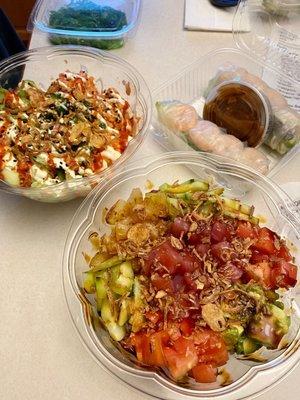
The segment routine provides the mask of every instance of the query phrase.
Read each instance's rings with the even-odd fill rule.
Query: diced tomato
[[[197,253],[200,257],[204,257],[208,252],[210,248],[210,245],[209,244],[205,244],[199,243],[201,244],[196,245],[196,249]]]
[[[179,238],[187,233],[188,233],[190,227],[190,223],[184,220],[183,218],[177,217],[171,225],[170,228],[170,233],[174,236],[178,238]]]
[[[149,364],[152,365],[162,367],[166,365],[166,362],[164,354],[163,349],[167,344],[169,339],[169,334],[165,331],[160,331],[151,335],[150,337],[151,353],[150,360]]]
[[[275,254],[276,252],[276,248],[274,244],[274,233],[270,230],[264,227],[259,230],[258,237],[257,241],[255,243],[252,247],[264,254],[271,255]]]
[[[219,221],[215,221],[213,224],[211,231],[211,238],[212,242],[216,243],[221,242],[225,240],[229,240],[231,239],[231,235],[230,230],[227,224],[223,222]]]
[[[160,331],[150,335],[145,333],[138,333],[133,335],[131,342],[135,349],[137,358],[142,363],[153,366],[165,366],[165,359],[163,349],[168,343],[169,337],[168,333],[165,331]]]
[[[169,293],[172,293],[173,291],[173,286],[172,281],[170,278],[166,277],[162,277],[157,274],[155,274],[155,275],[151,277],[151,281],[154,287],[158,290],[163,290]]]
[[[297,267],[293,264],[290,263],[283,260],[280,260],[275,262],[271,273],[272,275],[272,280],[275,287],[283,287],[281,288],[293,287],[296,285],[297,281]]]
[[[292,257],[289,250],[286,245],[282,244],[277,254],[278,257],[283,259],[288,262],[292,260]]]
[[[243,274],[243,270],[233,263],[232,262],[228,262],[224,267],[220,268],[219,271],[220,272],[228,279],[232,282],[236,282],[237,281],[241,278]]]
[[[94,172],[101,170],[101,169],[103,165],[103,158],[101,152],[94,154],[93,159],[92,168]]]
[[[212,350],[212,351],[202,355],[199,355],[199,359],[198,357],[199,362],[211,363],[213,365],[217,367],[224,365],[228,360],[228,351],[226,347],[225,343],[221,345],[219,349]]]
[[[18,173],[19,173],[21,186],[28,187],[30,186],[32,182],[32,178],[30,172],[30,168],[32,164],[29,160],[28,160],[22,159],[24,160],[20,160],[17,165],[17,169]]]
[[[5,147],[4,145],[0,143],[0,172],[3,168],[3,165],[2,167],[3,161],[3,157],[5,153]],[[0,137],[1,135],[1,126],[0,128]]]
[[[169,335],[171,340],[174,341],[178,339],[182,336],[179,326],[179,323],[168,323],[168,326],[167,331]]]
[[[211,364],[215,366],[220,366],[225,364],[228,360],[228,352],[224,341],[220,334],[211,330],[207,329],[200,330],[194,331],[193,336],[195,345],[197,349],[199,362],[207,363]]]
[[[5,95],[4,102],[4,103],[6,107],[12,107],[13,109],[14,105],[14,102],[17,101],[17,95],[14,93],[10,91],[7,91]]]
[[[217,375],[217,368],[214,367],[210,364],[199,363],[194,367],[192,369],[192,375],[197,382],[204,383],[212,383],[216,381]]]
[[[151,323],[156,324],[161,321],[163,320],[163,315],[161,311],[159,310],[157,311],[147,311],[145,314],[146,319],[151,322]]]
[[[257,238],[257,233],[255,227],[249,222],[243,221],[239,221],[238,224],[238,226],[236,230],[236,235],[241,238],[245,238],[244,239],[248,238],[252,239]]]
[[[181,378],[185,375],[198,363],[198,359],[196,349],[192,340],[181,337],[175,341],[173,347],[164,347],[164,354],[168,367],[173,378],[177,380]]]
[[[201,346],[201,347],[205,352],[206,345],[209,341],[212,334],[213,336],[213,331],[209,329],[195,329],[194,333],[193,331],[193,336],[194,342],[196,346]]]
[[[150,340],[149,335],[148,335],[144,333],[137,333],[136,335],[135,333],[131,340],[132,344],[134,346],[136,353],[137,360],[143,363],[148,364],[149,362],[151,353],[150,348]]]
[[[259,283],[266,289],[271,289],[274,287],[271,274],[271,268],[269,262],[264,261],[257,264],[250,264],[245,267],[246,273],[249,279],[253,279],[255,281]]]
[[[193,319],[189,318],[185,318],[181,321],[180,325],[180,329],[183,335],[186,336],[190,336],[192,333],[195,327],[195,322]]]

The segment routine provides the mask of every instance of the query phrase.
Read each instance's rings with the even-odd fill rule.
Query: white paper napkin
[[[231,32],[232,30],[233,19],[236,9],[236,7],[219,8],[212,5],[209,0],[185,0],[185,13],[184,28],[188,30],[220,31],[227,32],[225,31]],[[247,20],[243,29],[243,31],[249,31],[249,25]]]

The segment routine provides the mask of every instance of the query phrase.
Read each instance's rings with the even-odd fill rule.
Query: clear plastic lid
[[[300,83],[300,0],[240,0],[233,23],[233,31],[235,40],[237,45],[242,51],[263,62],[264,64],[296,82]],[[249,24],[249,31],[245,32],[243,28],[246,20]],[[285,84],[282,80],[278,83],[279,89],[281,85],[283,92]]]
[[[105,38],[119,37],[123,36],[133,29],[137,23],[141,4],[140,0],[38,0],[32,12],[28,29],[35,27],[44,32],[52,34],[86,37]]]

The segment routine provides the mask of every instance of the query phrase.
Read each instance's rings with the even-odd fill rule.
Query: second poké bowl
[[[65,297],[72,321],[82,341],[99,365],[130,386],[158,398],[170,400],[204,398],[234,400],[254,397],[281,381],[297,364],[300,358],[300,311],[299,272],[300,220],[294,205],[284,191],[267,178],[219,156],[187,152],[173,152],[143,160],[142,166],[129,165],[126,172],[120,172],[107,181],[99,184],[85,200],[74,217],[66,242],[63,261],[63,282]]]
[[[58,46],[33,49],[8,58],[0,64],[0,189],[15,194],[22,195],[35,200],[47,202],[59,202],[86,195],[103,178],[114,173],[115,169],[129,159],[142,143],[145,137],[151,116],[151,96],[143,77],[130,64],[116,56],[93,48],[78,46]]]

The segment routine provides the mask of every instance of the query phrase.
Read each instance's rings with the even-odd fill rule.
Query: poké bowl
[[[107,52],[84,46],[50,46],[48,47],[38,48],[20,53],[5,60],[0,63],[0,86],[2,92],[9,93],[13,90],[17,90],[22,81],[31,82],[44,91],[63,73],[78,76],[82,71],[89,77],[93,77],[96,88],[102,94],[105,89],[112,88],[120,95],[123,102],[128,105],[137,122],[135,132],[124,151],[120,151],[118,156],[112,162],[107,164],[107,168],[100,169],[77,180],[78,176],[70,179],[66,179],[50,185],[43,184],[29,187],[8,184],[6,180],[0,180],[0,189],[6,192],[27,197],[41,202],[60,202],[87,195],[98,182],[114,173],[115,169],[121,167],[126,160],[130,159],[142,143],[146,135],[151,115],[151,98],[149,90],[145,81],[138,71],[128,63],[120,58]],[[3,96],[0,96],[1,113],[3,113]]]
[[[300,260],[299,250],[300,242],[300,223],[299,214],[287,194],[269,179],[249,169],[218,156],[187,152],[172,152],[143,160],[142,166],[128,165],[126,172],[120,172],[109,180],[99,184],[84,201],[73,218],[64,249],[63,264],[63,285],[66,302],[73,324],[83,343],[98,364],[117,378],[139,391],[161,399],[173,400],[182,399],[210,398],[231,400],[236,399],[253,398],[279,382],[297,365],[300,359],[300,306],[299,273],[298,269],[298,285],[288,291],[287,301],[289,305],[291,322],[288,333],[281,343],[281,347],[275,350],[269,350],[263,347],[255,357],[241,357],[231,354],[226,365],[219,368],[216,383],[197,383],[192,377],[179,381],[174,380],[166,368],[149,367],[138,361],[135,355],[124,350],[117,341],[112,340],[98,315],[96,300],[84,290],[84,273],[88,270],[86,256],[95,254],[90,241],[91,233],[98,232],[102,234],[111,231],[103,219],[103,212],[108,209],[119,199],[127,199],[133,188],[140,188],[143,193],[148,192],[150,188],[154,190],[164,183],[182,182],[192,178],[210,183],[224,188],[224,194],[229,198],[239,199],[244,203],[255,207],[254,215],[261,216],[261,225],[265,225],[293,244],[294,263],[299,266]],[[251,186],[251,190],[243,191],[243,182]]]

